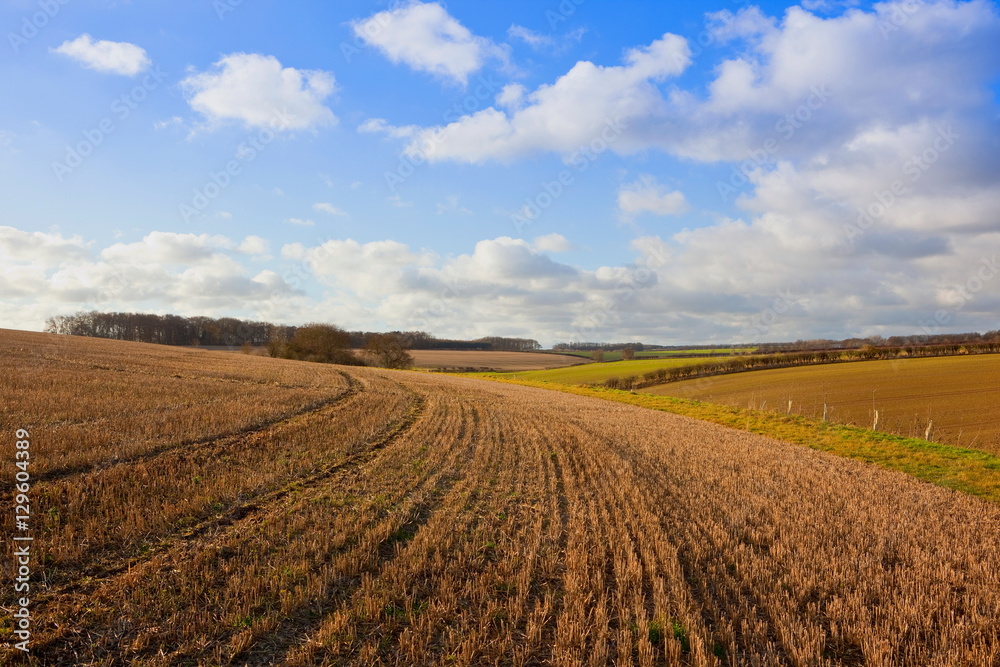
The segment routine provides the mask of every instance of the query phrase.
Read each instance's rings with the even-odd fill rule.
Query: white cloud
[[[154,129],[161,130],[172,126],[183,125],[183,119],[178,116],[172,116],[171,118],[163,121],[158,121],[154,122]]]
[[[505,85],[496,97],[497,104],[501,107],[513,111],[520,109],[523,105],[526,93],[526,89],[522,84],[516,83]]]
[[[286,223],[299,226],[314,226],[315,222],[311,219],[289,218]]]
[[[315,246],[283,245],[278,260],[267,256],[269,241],[252,235],[241,240],[218,235],[153,232],[138,242],[114,244],[99,250],[80,238],[0,227],[0,326],[40,327],[47,316],[84,309],[129,310],[252,317],[292,323],[326,319],[354,329],[422,329],[449,336],[524,335],[549,343],[573,340],[719,341],[778,340],[829,334],[920,333],[921,318],[945,309],[951,318],[941,330],[996,329],[995,314],[1000,304],[1000,230],[950,237],[947,247],[926,253],[928,236],[891,227],[877,228],[852,245],[825,231],[826,204],[807,210],[794,198],[784,208],[677,234],[669,238],[645,237],[632,242],[633,262],[586,269],[553,260],[545,254],[572,250],[569,241],[555,233],[529,241],[505,237],[481,240],[467,253],[449,257],[389,240],[366,243],[335,239]],[[315,281],[324,294],[309,298],[283,281],[289,261],[305,267],[304,281]],[[761,197],[780,196],[793,174],[784,173],[759,182]],[[985,261],[996,266],[993,279],[973,283]],[[779,315],[759,316],[777,303]]]
[[[86,33],[73,40],[68,40],[52,51],[69,57],[94,70],[128,76],[133,76],[147,69],[152,63],[145,50],[138,46],[127,42],[115,42],[104,40],[95,41],[91,35]]]
[[[313,204],[313,210],[337,216],[346,216],[347,213],[331,204],[323,202]]]
[[[249,255],[261,256],[268,252],[269,245],[267,241],[259,236],[252,235],[247,237],[237,246],[236,250],[241,253]]]
[[[424,155],[430,161],[450,160],[479,163],[489,160],[509,160],[540,151],[551,151],[568,154],[604,135],[612,140],[614,149],[625,153],[638,147],[622,135],[625,128],[641,125],[646,118],[660,113],[665,103],[655,84],[683,72],[690,62],[690,50],[685,40],[675,35],[667,34],[647,47],[629,50],[623,66],[601,67],[589,62],[580,62],[553,84],[540,87],[526,96],[514,87],[501,95],[505,105],[517,102],[518,107],[506,113],[495,108],[488,108],[462,118],[444,127],[428,128],[421,131],[408,146],[408,153]]]
[[[562,35],[549,35],[538,32],[517,24],[513,24],[508,29],[507,34],[513,40],[520,40],[536,51],[548,51],[561,54],[579,43],[586,31],[585,27],[579,27]]]
[[[205,116],[212,126],[228,121],[240,121],[247,127],[272,129],[278,131],[309,129],[337,123],[337,118],[323,102],[335,92],[335,79],[331,73],[319,70],[301,70],[283,66],[275,57],[256,54],[235,53],[223,57],[207,72],[193,74],[182,81],[181,85],[188,93],[191,107]]]
[[[534,239],[533,248],[539,252],[555,252],[553,253],[567,252],[573,249],[572,244],[563,236],[557,233],[552,233]]]
[[[385,119],[379,118],[374,118],[364,121],[356,130],[361,133],[381,133],[393,138],[410,138],[420,129],[416,126],[407,126],[399,127],[391,126]]]
[[[448,195],[443,202],[438,202],[436,206],[438,216],[439,215],[445,214],[472,215],[473,211],[461,205],[459,195]]]
[[[513,87],[500,93],[496,106],[468,114],[443,127],[424,127],[407,143],[406,152],[431,160],[475,163],[512,160],[547,151],[566,157],[601,136],[613,120],[622,126],[609,147],[622,155],[654,150],[700,161],[740,161],[763,152],[768,164],[777,150],[789,158],[804,159],[850,140],[853,134],[870,125],[911,123],[923,118],[964,112],[990,102],[987,83],[1000,72],[1000,32],[995,7],[981,0],[920,3],[916,11],[906,3],[880,3],[871,11],[852,10],[826,19],[793,6],[780,21],[764,15],[758,8],[709,14],[709,25],[717,41],[735,41],[734,56],[718,64],[705,93],[661,85],[685,70],[692,60],[687,39],[669,34],[647,46],[628,51],[621,66],[603,66],[582,60],[553,82],[529,92]]]
[[[641,176],[637,181],[622,185],[618,192],[618,208],[623,217],[627,220],[633,219],[636,215],[647,212],[660,216],[678,215],[688,211],[690,207],[683,193],[679,191],[671,191],[656,181],[655,177],[647,174]]]
[[[39,330],[49,316],[93,309],[258,317],[261,312],[271,312],[274,304],[286,303],[297,297],[297,292],[273,272],[266,269],[253,275],[242,262],[266,260],[267,241],[251,235],[240,241],[217,235],[201,235],[154,231],[135,243],[116,243],[99,250],[79,237],[67,237],[57,233],[28,232],[9,227],[0,227],[0,312],[4,312],[0,325]]]
[[[211,257],[220,251],[235,248],[233,242],[224,236],[204,234],[197,235],[189,233],[183,234],[153,231],[146,235],[142,241],[134,243],[118,243],[104,249],[100,254],[103,260],[114,262],[140,263],[150,265],[167,265],[192,263]]]
[[[551,36],[542,34],[520,25],[512,24],[507,31],[509,37],[520,40],[534,48],[553,45],[554,40]]]
[[[351,23],[355,35],[375,47],[393,63],[403,63],[416,70],[426,72],[465,85],[470,75],[481,69],[488,60],[495,59],[506,62],[506,51],[489,40],[473,34],[457,20],[440,4],[415,1],[398,8],[380,12],[368,18]]]

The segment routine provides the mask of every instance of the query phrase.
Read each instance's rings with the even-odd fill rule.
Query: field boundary
[[[974,345],[946,345],[923,348],[874,348],[870,350],[820,351],[781,353],[762,355],[734,356],[726,361],[709,362],[654,370],[640,376],[612,377],[590,386],[601,386],[611,389],[642,389],[681,381],[747,372],[788,368],[874,361],[917,359],[988,354],[1000,354],[1000,345],[993,343]]]
[[[673,397],[634,393],[629,391],[590,386],[577,386],[497,378],[479,378],[491,381],[528,386],[617,402],[679,415],[717,424],[861,461],[906,474],[925,482],[978,497],[1000,504],[1000,457],[986,452],[895,435],[793,415],[784,415]]]

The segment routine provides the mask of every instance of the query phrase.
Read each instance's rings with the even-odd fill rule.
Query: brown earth
[[[1000,454],[1000,354],[855,362],[851,363],[756,371],[670,383],[647,388],[643,392],[687,398],[748,408],[788,412],[789,401],[793,413],[822,419],[825,403],[828,420],[869,428],[875,425],[875,411],[879,411],[877,430],[910,437],[925,437],[930,426],[930,440]]]
[[[411,350],[416,367],[455,370],[467,369],[505,371],[537,370],[563,367],[591,362],[578,356],[528,352],[423,350]]]

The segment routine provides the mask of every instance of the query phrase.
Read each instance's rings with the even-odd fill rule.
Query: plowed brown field
[[[544,390],[439,375],[335,367],[230,354],[0,331],[0,431],[4,439],[2,532],[12,535],[15,429],[31,430],[33,567],[31,656],[34,664],[467,665],[992,665],[1000,659],[1000,507],[857,462],[666,413]],[[4,580],[11,583],[15,569],[9,551],[2,559]],[[0,594],[4,610],[15,608],[12,584]],[[2,631],[9,641],[12,620],[5,612]],[[8,661],[24,656],[5,648]]]

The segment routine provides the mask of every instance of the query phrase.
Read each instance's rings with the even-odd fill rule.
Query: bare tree
[[[603,362],[604,358],[604,351],[600,349],[597,349],[592,352],[592,359],[596,362]]]
[[[294,359],[309,361],[349,365],[364,365],[362,361],[355,356],[349,348],[350,336],[342,329],[333,325],[313,323],[296,329],[295,333],[285,347],[283,356]]]
[[[370,336],[364,350],[373,359],[374,365],[386,368],[401,369],[412,367],[414,361],[412,355],[408,352],[409,347],[397,334],[375,334]]]
[[[622,351],[622,360],[626,361],[634,359],[635,355],[635,351],[634,347],[630,346],[626,346]]]

